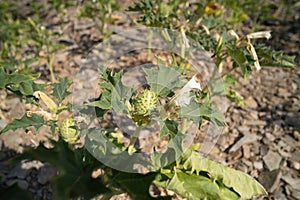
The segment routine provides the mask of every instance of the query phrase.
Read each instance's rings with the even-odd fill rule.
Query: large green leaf
[[[108,91],[102,91],[98,99],[87,104],[89,106],[97,107],[105,110],[110,109],[112,107],[111,104],[111,93]]]
[[[26,113],[21,119],[15,119],[11,122],[5,127],[0,131],[0,134],[8,131],[9,130],[15,130],[19,128],[21,128],[25,129],[29,126],[33,126],[37,129],[41,127],[41,126],[45,124],[44,118],[43,117],[36,114],[32,114],[29,118]]]
[[[289,69],[294,70],[295,65],[294,60],[295,60],[295,56],[290,56],[286,55],[285,56],[283,51],[278,51],[272,50],[268,47],[263,46],[261,45],[257,45],[259,46],[255,46],[256,52],[258,56],[260,64],[262,65],[269,66],[277,66],[291,68]]]
[[[202,117],[203,118],[206,119],[212,122],[217,125],[221,125],[219,126],[225,125],[224,118],[224,117],[220,111],[211,108],[211,107],[208,101],[205,102],[201,104],[196,102],[194,99],[192,99],[189,105],[185,106],[181,108],[180,116],[183,117],[193,120],[195,122],[200,122]]]
[[[209,199],[213,200],[218,199],[220,199],[219,194],[219,190],[216,184],[215,184],[208,178],[203,176],[199,176],[195,174],[188,174],[180,171],[176,171],[174,176],[173,177],[167,185],[167,188],[172,190],[181,195],[188,198],[190,200]]]
[[[232,67],[240,67],[243,73],[244,77],[247,77],[250,72],[252,71],[251,68],[251,67],[254,63],[254,61],[250,55],[246,48],[246,46],[237,46],[228,44],[227,47],[227,49],[229,54],[232,58],[234,62],[234,66]]]
[[[144,69],[144,70],[146,74],[147,83],[156,94],[160,96],[166,96],[176,87],[178,87],[183,86],[183,82],[180,76],[181,74],[174,69],[175,68],[165,66],[165,65],[162,61],[158,60],[158,70],[150,69]]]
[[[72,83],[73,82],[69,81],[67,77],[63,77],[65,78],[59,78],[59,83],[54,83],[52,84],[53,88],[53,92],[52,95],[57,98],[60,104],[64,99],[64,98],[70,94],[72,93],[68,91],[68,89]]]
[[[190,170],[194,172],[198,173],[202,171],[207,172],[211,175],[213,179],[221,181],[226,187],[231,188],[236,192],[244,199],[249,199],[256,195],[263,194],[267,194],[265,190],[262,185],[255,180],[255,179],[244,173],[228,167],[226,167],[218,163],[208,159],[202,156],[197,152],[190,150],[187,151],[183,160],[183,166],[186,170]]]
[[[169,172],[165,173],[162,170],[162,174],[158,175],[154,183],[159,186],[172,190],[178,194],[190,200],[197,200],[201,199],[210,200],[217,200],[215,199],[224,200],[236,200],[240,197],[238,194],[223,185],[223,184],[216,181],[212,180],[205,174],[196,175],[195,173],[185,172],[177,169],[172,173]]]
[[[34,92],[44,87],[44,85],[42,84],[36,84],[33,80],[38,77],[37,76],[32,74],[30,75],[19,74],[15,72],[11,74],[7,74],[0,66],[0,89],[4,89],[5,88],[10,90],[16,94],[18,95],[25,96],[32,96]]]

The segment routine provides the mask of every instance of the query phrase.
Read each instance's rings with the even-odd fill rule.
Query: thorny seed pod
[[[144,126],[150,123],[151,119],[150,118],[150,114],[153,109],[155,109],[156,106],[158,101],[158,96],[152,91],[148,89],[138,92],[137,94],[133,99],[133,104],[134,110],[132,113],[132,119],[140,126]]]
[[[149,115],[151,110],[152,110],[156,107],[158,100],[158,98],[156,94],[152,91],[148,89],[138,92],[134,100],[134,112],[135,114],[145,116]]]
[[[60,126],[59,129],[60,134],[64,141],[68,142],[70,144],[75,144],[79,139],[79,135],[77,131],[75,126],[76,124],[74,119],[70,118],[67,118],[62,121]]]

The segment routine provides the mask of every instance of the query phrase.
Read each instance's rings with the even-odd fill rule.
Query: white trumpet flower
[[[181,107],[185,106],[189,104],[192,97],[191,97],[189,93],[190,91],[195,89],[200,91],[202,90],[200,82],[200,74],[197,74],[193,76],[184,86],[177,94],[174,99],[174,101],[176,104],[176,105]]]
[[[270,39],[271,37],[271,31],[259,31],[261,32],[256,32],[248,34],[247,37],[248,39],[252,39],[263,38]]]

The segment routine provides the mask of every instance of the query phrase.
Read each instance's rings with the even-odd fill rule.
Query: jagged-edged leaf
[[[266,192],[262,185],[253,178],[248,175],[244,173],[228,167],[226,167],[214,161],[208,159],[202,156],[197,152],[190,150],[187,151],[183,160],[183,167],[187,170],[191,170],[194,172],[198,173],[201,171],[207,172],[211,175],[213,179],[221,181],[226,187],[231,188],[236,192],[244,199],[249,199],[256,195],[262,194],[266,194]]]
[[[115,86],[112,92],[111,97],[111,105],[114,110],[114,111],[119,112],[126,112],[128,109],[126,105],[125,106],[125,102],[131,98],[133,91],[133,89],[124,85],[123,84],[120,80]]]
[[[162,96],[167,96],[171,91],[173,88],[183,86],[183,81],[182,81],[180,76],[181,74],[171,67],[167,67],[162,61],[158,60],[158,70],[152,69],[144,69],[146,76],[147,83],[150,87],[152,91],[154,91],[157,95]]]
[[[111,86],[114,86],[120,81],[123,74],[123,72],[122,70],[118,72],[115,73],[113,70],[111,70],[104,68],[99,68],[99,70],[102,76],[103,82],[100,83],[104,88],[112,90]],[[112,85],[109,85],[110,84]]]
[[[26,114],[20,119],[15,119],[11,122],[5,127],[0,131],[0,134],[8,131],[9,130],[15,130],[19,128],[21,128],[25,129],[29,126],[33,126],[37,129],[41,127],[41,126],[45,124],[44,118],[43,117],[36,114],[31,114],[33,115],[29,116]]]
[[[161,137],[164,136],[171,136],[169,137],[173,138],[177,135],[178,131],[178,122],[167,119],[164,122],[160,131],[160,135]]]
[[[111,93],[108,91],[102,91],[99,98],[94,101],[87,104],[89,106],[99,107],[100,108],[106,110],[111,108]]]
[[[25,75],[16,73],[8,74],[2,69],[4,68],[0,68],[0,88],[2,89],[7,88],[11,90],[13,92],[18,95],[25,96],[32,96],[35,90],[36,91],[44,87],[46,86],[42,84],[36,84],[33,80],[38,77],[35,75]]]
[[[59,83],[54,83],[52,84],[53,88],[53,92],[52,94],[59,102],[60,104],[64,99],[64,98],[70,94],[72,93],[68,91],[68,89],[72,83],[67,77],[63,77],[65,78],[59,78]]]
[[[247,77],[250,72],[252,71],[251,68],[251,67],[254,63],[254,61],[247,50],[245,46],[239,46],[228,45],[227,48],[229,54],[232,58],[234,62],[234,67],[241,67],[244,77]]]
[[[201,104],[196,102],[194,99],[192,99],[189,105],[182,107],[181,110],[180,114],[181,116],[192,120],[197,123],[201,121],[201,118],[204,118],[212,122],[217,125],[221,125],[219,126],[225,125],[224,118],[224,117],[220,111],[214,109],[213,110],[209,104],[209,102],[205,102]]]
[[[37,160],[50,163],[54,167],[58,170],[57,175],[52,178],[51,181],[52,187],[54,191],[54,195],[55,199],[62,200],[80,197],[84,199],[90,199],[96,195],[105,193],[109,193],[112,191],[107,188],[103,181],[102,182],[101,176],[97,178],[92,178],[91,175],[93,171],[101,166],[101,164],[87,152],[83,149],[79,149],[71,150],[66,142],[61,140],[57,142],[53,141],[52,142],[55,148],[49,149],[45,147],[41,144],[35,149],[32,148],[26,149],[24,153],[15,159],[16,161],[24,159]]]
[[[290,68],[292,70],[294,70],[295,65],[294,60],[295,60],[295,56],[290,56],[286,55],[285,56],[283,51],[278,51],[272,50],[268,47],[267,47],[260,45],[259,46],[255,46],[256,52],[258,56],[260,64],[262,65],[269,66],[278,66]]]
[[[103,130],[96,129],[92,130],[89,130],[87,134],[86,133],[85,143],[85,147],[99,160],[107,165],[112,167],[113,168],[118,168],[121,166],[123,171],[125,171],[130,172],[135,171],[134,166],[137,164],[141,166],[149,166],[149,162],[141,157],[135,155],[135,154],[131,155],[121,146],[108,139],[105,135],[103,131]]]
[[[0,88],[4,88],[8,85],[12,85],[19,84],[25,81],[34,80],[32,79],[36,78],[36,77],[28,75],[18,74],[19,73],[7,74],[2,67],[1,69],[0,67],[0,76],[1,80],[0,84]]]

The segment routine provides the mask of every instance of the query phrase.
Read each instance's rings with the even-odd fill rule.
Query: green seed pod
[[[134,100],[134,112],[136,115],[140,115],[145,116],[149,115],[152,109],[153,110],[156,106],[158,101],[158,97],[157,96],[153,91],[147,89],[139,92],[138,92]]]
[[[60,126],[59,128],[60,134],[64,141],[65,141],[71,144],[75,144],[79,139],[79,135],[75,127],[76,124],[74,119],[70,118],[67,118],[62,121]]]

